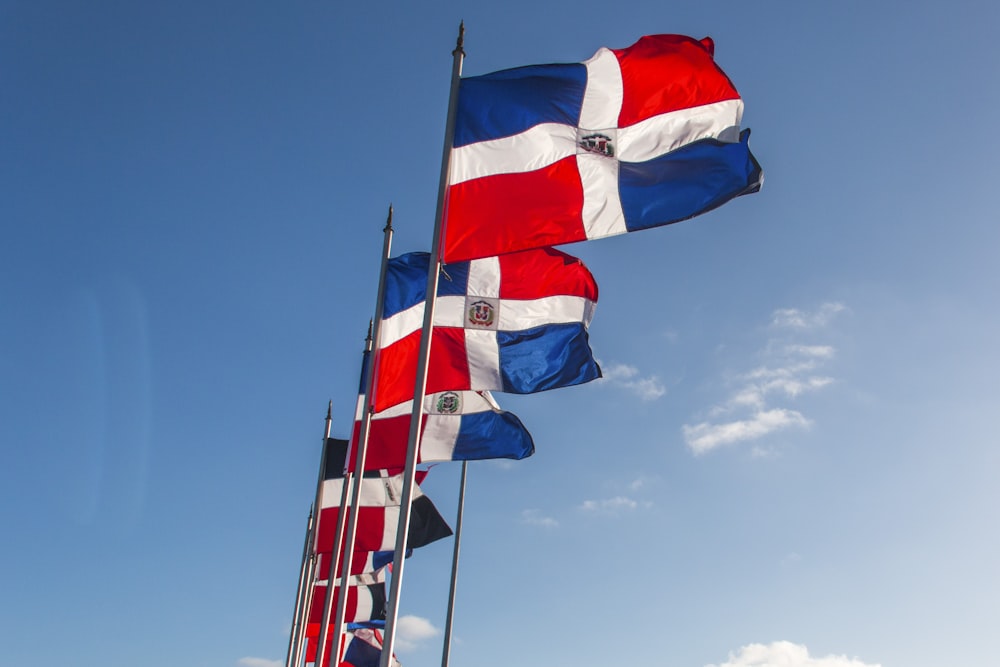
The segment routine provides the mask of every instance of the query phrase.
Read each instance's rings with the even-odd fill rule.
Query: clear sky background
[[[644,34],[674,32],[716,39],[716,57],[744,96],[751,146],[767,174],[763,191],[679,225],[562,248],[585,259],[602,289],[590,337],[607,379],[531,397],[497,397],[533,431],[538,453],[524,462],[471,465],[452,665],[482,667],[635,664],[681,667],[923,667],[996,665],[1000,588],[998,463],[1000,234],[997,214],[1000,9],[987,2],[470,2],[171,2],[0,0],[0,665],[267,667],[283,664],[307,512],[312,499],[327,401],[334,401],[334,434],[344,435],[352,417],[363,338],[374,303],[382,227],[390,202],[396,209],[394,254],[429,249],[453,46],[460,19],[466,21],[466,75],[537,63],[582,61],[602,46],[625,47]],[[421,550],[406,565],[399,655],[406,667],[439,665],[451,547],[450,540]],[[435,468],[424,488],[448,518],[455,512],[459,467]]]

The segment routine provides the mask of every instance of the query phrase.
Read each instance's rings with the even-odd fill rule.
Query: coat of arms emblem
[[[580,148],[593,153],[597,153],[609,157],[614,157],[615,153],[614,143],[611,137],[607,135],[599,133],[591,133],[580,138],[579,143]]]
[[[436,411],[441,414],[454,414],[461,411],[461,396],[455,392],[444,392],[438,395],[435,405]]]
[[[477,300],[468,306],[467,318],[468,324],[477,327],[489,328],[494,324],[496,316],[496,311],[494,305],[485,300]]]

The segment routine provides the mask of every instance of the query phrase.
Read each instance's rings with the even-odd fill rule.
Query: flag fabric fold
[[[394,556],[392,551],[372,551],[355,550],[353,554],[350,575],[360,575],[375,572],[391,563]],[[325,576],[329,572],[331,552],[317,552],[317,571]],[[335,576],[339,577],[343,575],[343,564],[341,563]],[[412,549],[407,550],[406,558],[412,554]]]
[[[601,49],[585,63],[527,66],[461,80],[449,179],[448,209],[443,238],[443,260],[453,262],[531,248],[594,239],[673,223],[704,213],[742,194],[758,191],[763,180],[762,170],[748,147],[749,130],[740,131],[744,104],[735,87],[714,61],[714,42],[677,35],[647,35],[626,49]]]
[[[445,265],[438,286],[426,393],[472,390],[492,390],[524,394],[583,383],[602,376],[591,351],[587,332],[598,298],[597,282],[581,260],[549,247]],[[389,261],[375,377],[374,406],[377,412],[413,399],[425,299],[429,254],[411,253]]]

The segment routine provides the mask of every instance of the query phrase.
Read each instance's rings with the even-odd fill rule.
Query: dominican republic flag
[[[398,471],[380,470],[364,473],[362,480],[354,551],[394,551],[403,483],[402,476]],[[322,485],[319,516],[316,528],[316,539],[314,549],[315,553],[332,553],[342,495],[344,461],[348,444],[346,440],[329,439],[326,447],[325,478]],[[419,486],[414,486],[407,545],[407,549],[418,548],[440,539],[450,536],[452,532],[429,498],[422,493]],[[426,472],[418,472],[416,478],[418,482],[426,476]]]
[[[382,632],[376,629],[361,628],[351,631],[353,636],[348,639],[345,652],[342,661],[351,667],[378,667],[383,644]],[[400,663],[393,656],[390,662],[390,667],[400,667]]]
[[[385,619],[386,609],[385,570],[374,573],[350,577],[349,581],[347,605],[345,618],[347,622],[361,622]],[[321,580],[314,583],[307,624],[306,637],[319,637],[328,586],[328,580]],[[334,598],[332,605],[335,610],[342,586],[334,586]]]
[[[339,667],[378,667],[383,643],[383,637],[381,629],[355,628],[344,633],[344,647]],[[317,638],[307,639],[306,662],[315,662],[316,658],[318,642]],[[327,647],[326,656],[330,655],[332,644],[332,636],[327,638]],[[401,663],[393,656],[390,662],[390,667],[401,667]],[[325,665],[329,666],[329,657],[324,661]]]
[[[502,410],[488,391],[447,391],[428,395],[424,401],[423,423],[417,462],[476,460],[504,458],[519,460],[535,453],[531,435],[515,415]],[[409,400],[375,414],[371,417],[365,464],[366,470],[402,467],[405,463],[413,401]],[[351,450],[359,440],[364,401],[359,398]],[[352,455],[348,461],[349,470],[354,471],[355,460]]]
[[[714,42],[677,35],[653,35],[621,50],[601,49],[585,63],[528,66],[461,80],[451,163],[443,258],[447,263],[520,250],[599,238],[682,221],[719,206],[738,195],[759,191],[763,172],[748,147],[748,131],[739,132],[744,105],[735,87],[713,60]]]
[[[522,252],[445,265],[439,280],[426,391],[429,395],[445,391],[492,390],[523,394],[584,383],[602,376],[589,346],[587,330],[598,298],[597,283],[581,260],[548,247]],[[374,406],[376,413],[413,399],[424,307],[429,257],[428,253],[411,253],[389,261],[375,375]]]

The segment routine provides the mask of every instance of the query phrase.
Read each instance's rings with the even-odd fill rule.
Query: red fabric
[[[500,253],[585,240],[586,236],[582,227],[583,191],[575,156],[571,156],[535,171],[494,175],[463,182],[449,187],[447,221],[444,233],[443,258],[446,263],[496,255]]]
[[[713,60],[714,43],[708,38],[699,41],[682,35],[654,35],[643,37],[630,47],[613,51],[619,60],[623,86],[623,98],[618,127],[627,127],[657,115],[740,97],[733,84]]]

